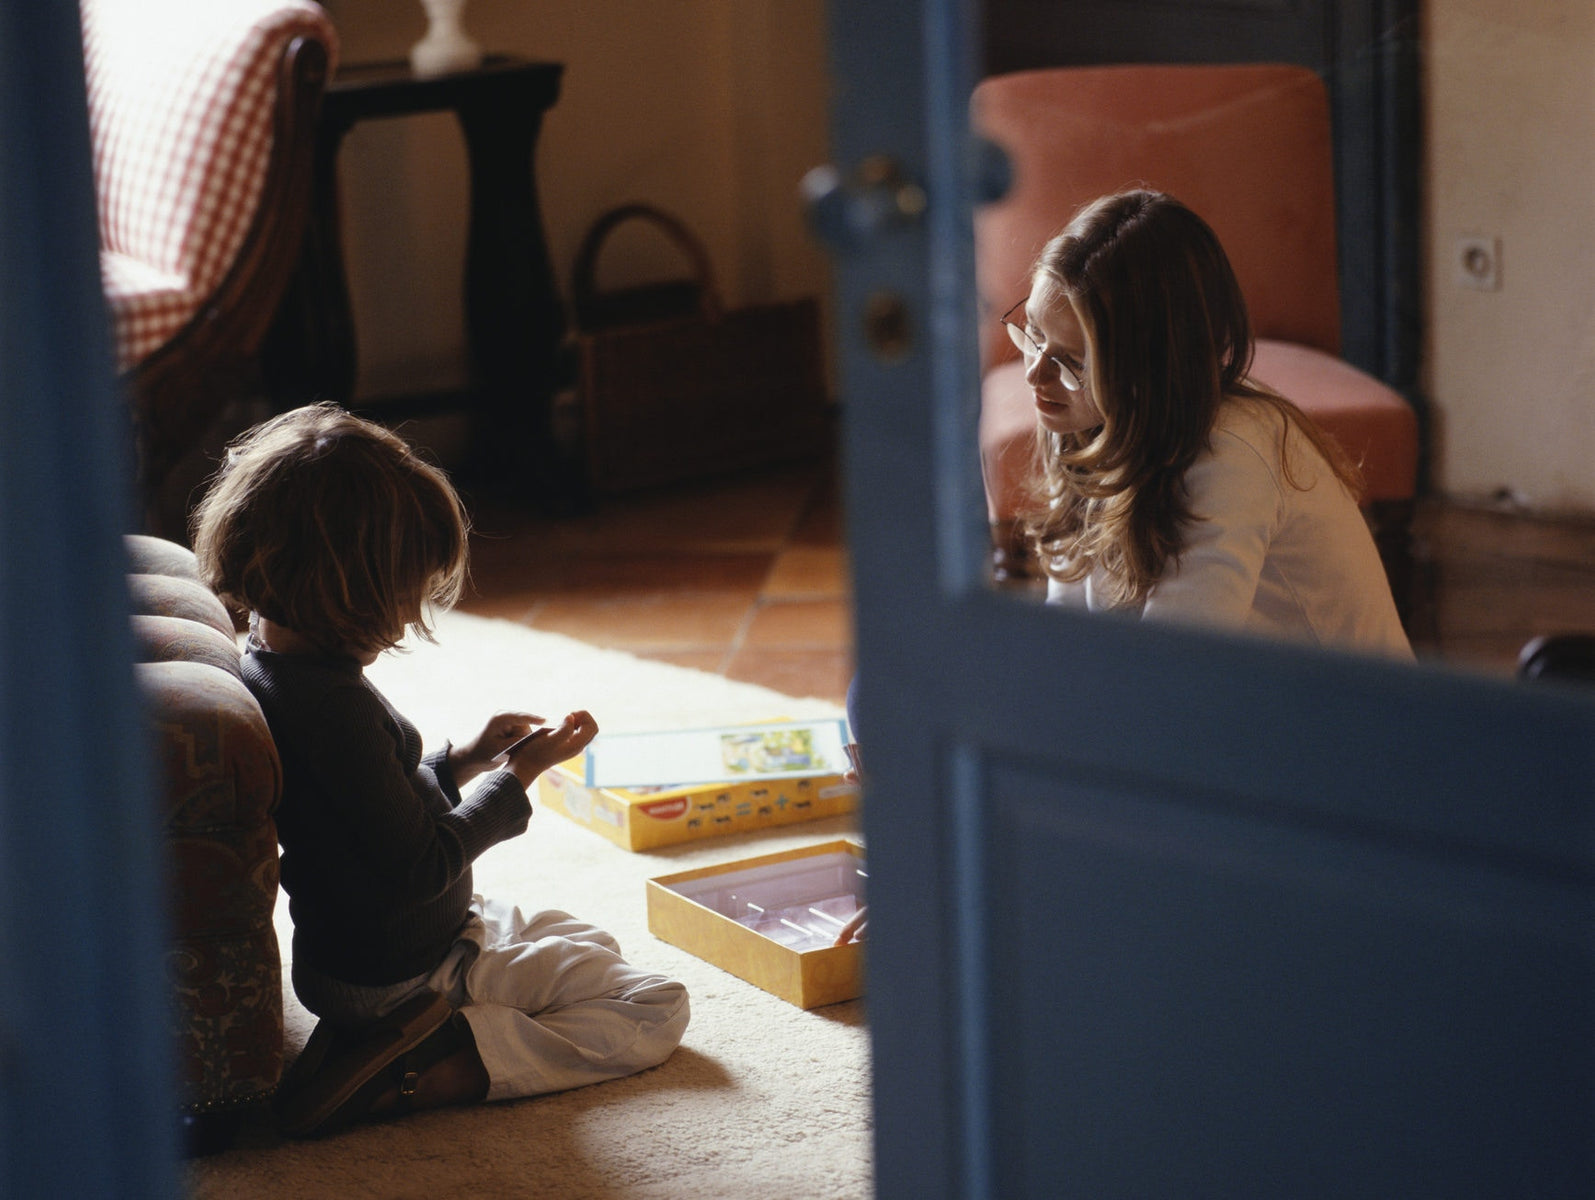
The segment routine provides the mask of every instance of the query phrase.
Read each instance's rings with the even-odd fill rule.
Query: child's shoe
[[[422,1108],[481,1101],[486,1095],[488,1079],[476,1056],[474,1036],[464,1015],[457,1010],[425,1039],[381,1069],[320,1126],[317,1133],[329,1133],[364,1119],[383,1120],[400,1117]],[[446,1083],[431,1073],[448,1060],[458,1060],[467,1049],[476,1069],[461,1074],[457,1067]]]
[[[280,1131],[287,1137],[307,1137],[328,1133],[354,1122],[369,1108],[370,1096],[362,1106],[356,1098],[373,1090],[367,1085],[392,1083],[387,1068],[426,1042],[430,1036],[445,1026],[454,1010],[442,995],[423,991],[371,1025],[342,1031],[320,1021],[300,1057],[286,1075],[274,1106]]]

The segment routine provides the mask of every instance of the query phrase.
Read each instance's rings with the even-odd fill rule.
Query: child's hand
[[[493,766],[493,760],[531,730],[543,722],[543,717],[523,712],[500,712],[491,718],[477,737],[465,743],[451,747],[449,759],[458,786],[463,784]]]
[[[599,728],[590,714],[582,709],[567,715],[561,724],[547,733],[529,741],[515,751],[505,765],[525,787],[530,788],[538,775],[549,768],[579,754],[596,736]]]

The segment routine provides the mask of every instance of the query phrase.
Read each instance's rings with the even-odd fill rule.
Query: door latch
[[[898,162],[887,155],[874,155],[864,159],[850,177],[844,177],[837,167],[827,164],[812,169],[803,178],[802,189],[812,230],[835,250],[853,249],[892,229],[912,225],[922,218],[929,204],[924,188],[904,175]]]

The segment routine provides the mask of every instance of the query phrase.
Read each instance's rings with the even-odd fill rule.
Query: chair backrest
[[[972,112],[974,127],[1008,151],[1015,183],[1007,197],[976,212],[977,287],[987,316],[994,318],[1028,291],[1030,269],[1043,244],[1063,227],[1078,208],[1099,196],[1141,185],[1173,194],[1213,226],[1234,265],[1258,337],[1298,342],[1338,355],[1340,326],[1331,132],[1326,88],[1311,69],[1286,65],[1142,65],[1043,69],[990,77],[975,88]],[[1016,354],[988,319],[982,322],[982,355],[985,368]]]
[[[107,289],[116,323],[119,367],[131,367],[181,329],[226,276],[247,236],[259,206],[273,145],[274,121],[284,47],[295,37],[309,37],[335,49],[336,33],[324,9],[309,0],[81,0],[87,90],[102,249],[118,266],[107,269]]]

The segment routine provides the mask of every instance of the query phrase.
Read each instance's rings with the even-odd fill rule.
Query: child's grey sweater
[[[335,979],[368,987],[397,983],[430,971],[441,961],[466,918],[473,891],[471,862],[488,847],[526,831],[531,808],[525,789],[509,771],[492,772],[463,801],[447,761],[448,746],[422,759],[420,733],[366,680],[356,659],[275,654],[252,640],[243,658],[243,679],[263,709],[284,768],[282,799],[276,818],[281,849],[281,882],[290,899],[294,958]]]

